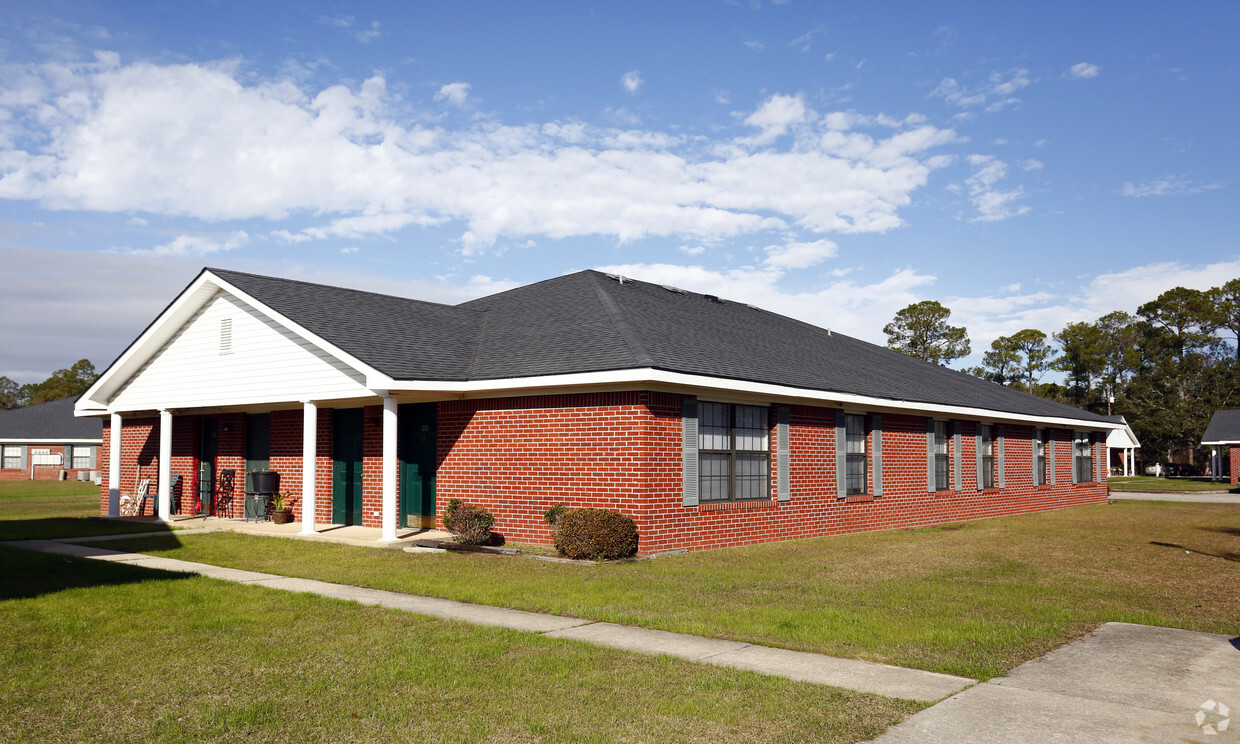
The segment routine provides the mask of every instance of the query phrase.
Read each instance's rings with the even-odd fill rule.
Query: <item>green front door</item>
[[[362,525],[363,417],[363,409],[335,410],[333,416],[333,501],[332,520],[333,524]]]
[[[399,406],[398,449],[400,464],[399,524],[401,528],[416,527],[434,527],[436,511],[435,494],[435,475],[437,459],[436,441],[436,404],[408,404]]]

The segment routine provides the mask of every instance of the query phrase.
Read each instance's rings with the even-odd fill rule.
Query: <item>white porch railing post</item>
[[[397,478],[397,403],[394,396],[383,395],[382,442],[382,534],[380,542],[397,542],[396,530],[397,526],[396,482]]]
[[[171,453],[173,418],[171,412],[162,408],[159,412],[160,418],[159,454],[157,504],[159,521],[171,522]]]
[[[302,527],[299,535],[317,535],[315,526],[316,518],[316,480],[317,448],[317,405],[311,401],[304,401],[303,406],[302,488]]]
[[[119,517],[119,509],[121,468],[122,418],[119,413],[114,412],[110,415],[109,438],[109,467],[108,486],[109,490],[108,503],[108,517]]]

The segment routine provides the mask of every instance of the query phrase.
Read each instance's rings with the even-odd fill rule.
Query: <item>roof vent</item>
[[[662,285],[662,288],[670,292],[678,294],[686,294],[685,290],[675,287],[668,285]]]
[[[705,299],[715,303],[722,304],[725,302],[717,296],[713,295],[706,294],[708,295],[704,295]]]
[[[233,353],[232,345],[233,339],[232,318],[221,318],[220,323],[219,348],[219,355],[225,355]]]
[[[621,275],[617,274],[611,274],[609,273],[604,275],[616,281],[622,285],[627,283],[631,281],[631,280]]]

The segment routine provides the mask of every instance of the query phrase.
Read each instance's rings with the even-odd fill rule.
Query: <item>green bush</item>
[[[546,523],[554,527],[561,516],[569,511],[568,507],[561,503],[556,503],[544,512],[544,519]]]
[[[459,499],[452,498],[445,509],[443,518],[445,528],[454,534],[459,542],[467,544],[480,545],[485,544],[491,540],[491,529],[494,525],[494,516],[488,511],[478,506],[465,503]]]
[[[627,516],[614,511],[597,508],[584,508],[570,511],[559,516],[554,527],[554,544],[561,553],[570,558],[579,559],[608,560],[629,557],[638,550],[638,536],[635,523]]]

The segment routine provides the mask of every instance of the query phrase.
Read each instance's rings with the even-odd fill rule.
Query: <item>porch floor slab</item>
[[[92,559],[118,561],[147,568],[186,573],[285,591],[301,592],[368,605],[374,605],[444,619],[543,634],[550,637],[656,655],[668,655],[694,661],[899,698],[933,702],[976,684],[976,680],[930,672],[697,636],[436,598],[227,568],[200,563],[104,549],[55,540],[9,541],[9,546]],[[377,545],[377,535],[362,544]],[[282,536],[297,537],[279,532],[260,532]]]
[[[381,542],[382,530],[378,528],[320,523],[316,525],[317,535],[301,535],[302,524],[298,521],[280,525],[267,521],[254,522],[228,518],[172,515],[170,526],[182,534],[188,534],[183,530],[192,530],[197,533],[219,531],[227,531],[253,535],[336,543],[367,547],[402,548],[410,546],[420,539],[433,539],[448,540],[453,538],[450,533],[433,529],[419,528],[397,529],[397,542]],[[154,524],[161,524],[156,517],[126,517],[124,521]],[[94,541],[101,538],[73,538],[77,541]],[[120,535],[115,539],[124,539],[135,535]]]

